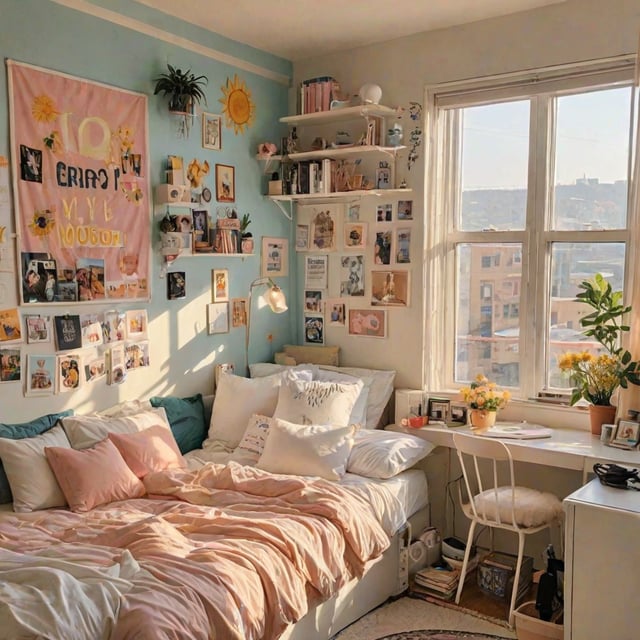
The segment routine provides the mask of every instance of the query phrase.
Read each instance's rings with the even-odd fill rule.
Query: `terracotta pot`
[[[615,406],[607,405],[590,405],[589,408],[591,430],[591,434],[600,436],[603,424],[614,424],[616,415],[617,408]]]
[[[470,414],[470,419],[472,428],[478,430],[484,430],[488,429],[494,425],[496,421],[497,411],[493,411],[481,409],[471,409]]]

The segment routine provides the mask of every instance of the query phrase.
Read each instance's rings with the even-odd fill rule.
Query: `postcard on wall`
[[[112,385],[123,383],[126,377],[125,354],[124,345],[119,344],[111,347],[106,355],[107,363],[107,384]]]
[[[75,278],[77,286],[78,301],[88,301],[106,298],[105,279],[105,261],[101,258],[79,258],[76,262],[76,267]]]
[[[232,326],[234,328],[246,325],[247,315],[246,306],[247,302],[247,298],[234,298],[231,300],[232,312]]]
[[[396,231],[396,264],[409,264],[411,261],[410,247],[411,243],[411,229],[407,228],[398,228]]]
[[[345,222],[343,228],[344,249],[349,250],[356,250],[364,248],[366,246],[367,234],[367,224],[360,222],[350,223],[352,222]]]
[[[214,269],[212,272],[212,302],[229,302],[229,273],[227,269]]]
[[[337,210],[335,206],[327,205],[321,210],[314,210],[311,223],[311,250],[320,251],[334,251],[336,248],[336,228]]]
[[[410,283],[409,280],[410,276],[409,271],[371,271],[371,283],[372,295],[371,304],[377,306],[409,306]]]
[[[305,313],[322,313],[323,309],[323,299],[322,290],[304,290],[304,309]]]
[[[64,350],[76,350],[82,348],[82,331],[79,315],[65,315],[63,316],[54,316],[54,320],[56,336],[57,349],[61,351]]]
[[[125,342],[124,348],[125,350],[125,368],[128,372],[130,370],[149,366],[150,362],[149,349],[149,341],[145,340],[134,342]]]
[[[106,376],[106,370],[105,353],[98,353],[82,359],[83,363],[86,382],[93,382],[101,379]]]
[[[346,318],[346,305],[344,301],[340,299],[331,299],[326,301],[325,306],[327,310],[328,324],[332,326],[345,326]]]
[[[82,339],[82,347],[84,348],[102,345],[104,341],[102,327],[103,315],[94,313],[90,314],[80,314],[80,320]]]
[[[57,367],[57,357],[53,355],[28,354],[27,359],[27,375],[25,395],[30,396],[46,396],[53,395],[55,390],[55,386]]]
[[[376,221],[379,223],[392,222],[392,218],[393,204],[381,204],[377,206],[376,213]]]
[[[52,320],[50,315],[26,315],[25,319],[27,343],[50,343],[52,340]]]
[[[22,290],[23,302],[28,303],[53,302],[58,300],[58,277],[56,261],[49,253],[33,252],[21,252],[22,271],[24,275],[22,281]],[[45,219],[48,212],[44,212]]]
[[[7,343],[19,342],[22,341],[22,334],[19,314],[17,308],[9,308],[0,310],[0,342]]]
[[[365,279],[364,272],[364,255],[354,255],[352,256],[342,256],[341,261],[340,296],[364,296]]]
[[[387,265],[391,264],[392,248],[392,233],[391,229],[386,231],[380,231],[376,232],[376,239],[374,249],[374,263],[378,265],[380,264]]]
[[[307,251],[309,248],[309,225],[303,224],[296,224],[296,236],[295,245],[296,251]]]
[[[262,241],[261,266],[261,277],[276,277],[288,275],[288,238],[268,237],[263,236]]]
[[[320,345],[324,344],[324,317],[321,315],[304,315],[304,344],[313,344]]]
[[[186,273],[181,271],[176,271],[167,273],[167,299],[172,300],[181,299],[186,297]]]
[[[385,338],[387,330],[386,311],[382,310],[362,309],[350,309],[348,313],[349,322],[348,327],[348,331],[349,335],[358,336],[364,336],[380,338]]]
[[[103,331],[103,343],[109,343],[116,342],[124,340],[126,331],[126,316],[125,312],[111,310],[105,312],[102,325]]]
[[[135,310],[130,310],[126,312],[126,337],[139,340],[147,337],[148,326],[147,311],[144,309],[137,309]]]
[[[80,375],[81,367],[79,354],[75,353],[57,356],[57,363],[58,383],[57,388],[59,393],[71,392],[77,389],[80,384]]]
[[[305,288],[326,289],[328,284],[328,256],[324,255],[309,255],[305,257]]]
[[[218,303],[211,303],[207,305],[207,314],[208,334],[228,333],[229,329],[229,302],[220,302]]]
[[[398,209],[397,216],[398,220],[413,220],[413,213],[412,209],[413,201],[409,200],[400,200],[398,203]]]
[[[352,222],[358,222],[360,219],[360,204],[353,203],[348,206],[347,213],[347,221]]]
[[[20,349],[0,348],[0,383],[21,381],[21,353]]]

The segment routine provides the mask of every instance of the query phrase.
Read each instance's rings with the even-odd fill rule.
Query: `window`
[[[439,206],[447,221],[432,227],[431,242],[444,248],[432,268],[440,271],[441,292],[429,302],[447,310],[442,317],[439,336],[445,335],[444,367],[428,369],[433,389],[455,387],[469,382],[481,371],[501,385],[512,387],[516,397],[529,398],[544,390],[564,393],[570,386],[557,367],[557,355],[570,349],[595,348],[581,333],[579,319],[588,310],[575,300],[579,283],[600,271],[616,288],[623,289],[629,233],[627,207],[634,91],[631,85],[632,68],[626,59],[583,68],[539,75],[534,83],[527,78],[466,90],[466,86],[429,91],[428,100],[432,108],[438,163],[430,170],[428,186],[435,185],[432,206]],[[449,273],[456,283],[448,284]]]

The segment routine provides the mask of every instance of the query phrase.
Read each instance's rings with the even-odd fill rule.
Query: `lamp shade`
[[[276,285],[272,285],[265,294],[264,297],[270,308],[274,313],[284,313],[288,308],[285,296],[282,290]]]

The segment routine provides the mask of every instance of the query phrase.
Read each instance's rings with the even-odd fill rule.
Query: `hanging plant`
[[[192,114],[195,110],[195,106],[203,102],[206,104],[206,97],[203,91],[202,87],[206,85],[208,81],[207,77],[203,75],[197,76],[192,73],[190,69],[183,71],[179,68],[175,68],[171,65],[167,64],[168,72],[160,74],[155,80],[156,83],[154,91],[154,95],[161,94],[165,96],[169,96],[169,110],[175,112]]]

